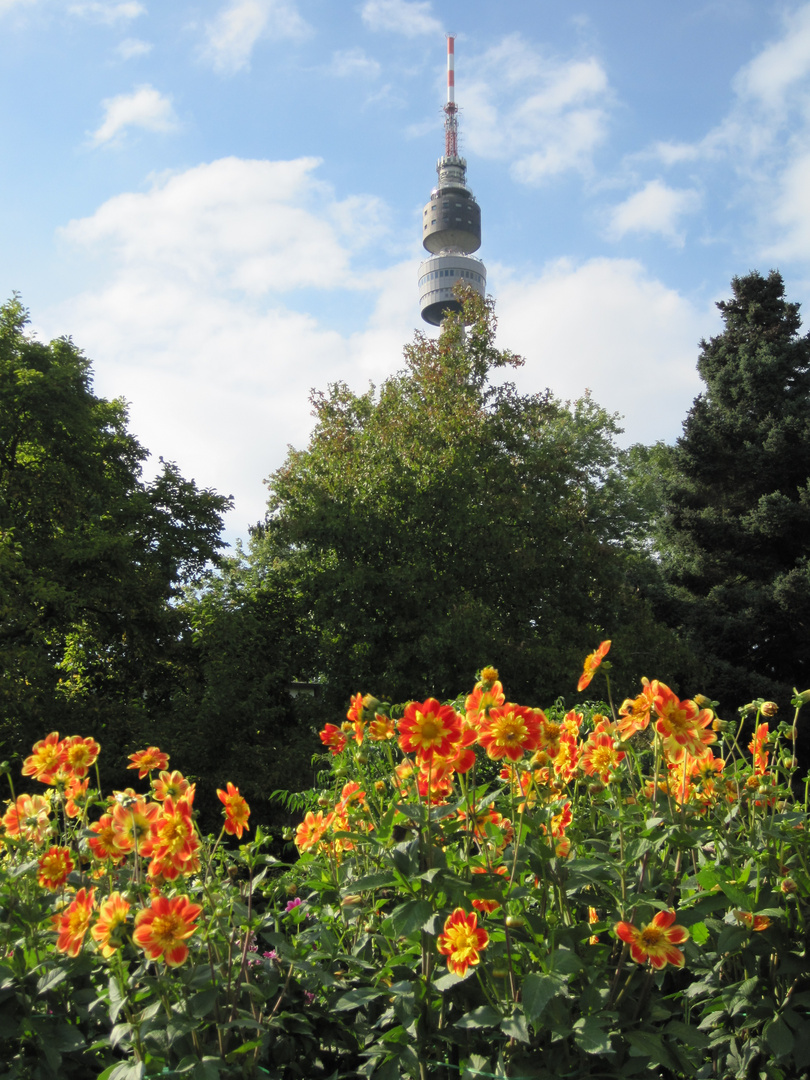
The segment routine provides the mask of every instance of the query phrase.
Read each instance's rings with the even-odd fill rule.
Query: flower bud
[[[798,888],[798,886],[795,880],[789,877],[785,877],[780,884],[780,889],[783,894],[787,895],[795,893]]]
[[[800,692],[798,692],[794,687],[794,692],[795,696],[792,702],[796,708],[800,708],[801,706],[810,702],[810,689]]]
[[[350,907],[362,903],[362,896],[358,894],[352,894],[344,897],[341,901],[341,907]]]
[[[778,712],[778,704],[772,701],[765,701],[761,706],[760,710],[763,716],[770,718],[775,716]]]

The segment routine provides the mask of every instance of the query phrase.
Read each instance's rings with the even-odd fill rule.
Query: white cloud
[[[619,239],[629,233],[660,234],[678,246],[683,246],[684,238],[679,229],[680,217],[696,211],[700,204],[700,194],[693,189],[675,189],[656,179],[649,182],[641,189],[611,211],[607,232],[610,238]]]
[[[206,24],[206,40],[202,50],[203,57],[220,73],[231,74],[249,66],[251,54],[258,41],[264,38],[279,40],[299,40],[310,34],[310,28],[301,16],[292,0],[229,0],[214,20]]]
[[[810,75],[810,3],[793,12],[785,13],[785,29],[783,37],[767,46],[747,65],[740,71],[735,79],[735,88],[741,97],[755,99],[770,109],[776,110],[783,106],[786,93]]]
[[[408,37],[442,33],[442,25],[431,13],[431,4],[425,0],[366,0],[361,11],[362,21],[373,31],[387,31],[401,34]]]
[[[507,273],[494,266],[489,277],[498,276],[499,341],[525,357],[526,365],[512,376],[522,391],[537,391],[547,386],[562,399],[576,399],[588,388],[601,406],[626,416],[624,443],[674,439],[680,433],[682,420],[701,386],[695,369],[700,339],[718,331],[719,317],[713,309],[699,309],[674,290],[650,276],[638,261],[598,258],[578,265],[564,259],[554,263],[536,278]]]
[[[384,230],[382,205],[373,196],[337,201],[329,187],[312,177],[319,159],[303,158],[291,161],[249,161],[231,157],[156,179],[148,192],[120,194],[106,202],[90,217],[69,223],[62,232],[72,242],[114,254],[118,264],[179,275],[184,281],[205,287],[235,289],[253,297],[302,288],[362,287],[362,281],[350,273],[349,259],[352,249],[363,246]],[[366,229],[358,233],[353,226],[362,203]]]
[[[351,77],[378,78],[382,66],[376,60],[369,58],[361,48],[354,48],[349,50],[337,51],[332,56],[331,73],[339,77]]]
[[[150,43],[136,38],[128,38],[120,42],[115,51],[121,59],[126,60],[148,54],[154,46]]]
[[[417,320],[416,258],[360,276],[351,271],[356,237],[348,226],[361,196],[337,200],[331,188],[315,179],[317,160],[251,161],[229,158],[156,180],[149,192],[121,194],[61,231],[63,242],[100,260],[105,285],[74,297],[47,315],[46,337],[69,332],[94,361],[95,389],[104,396],[122,395],[131,402],[131,428],[151,451],[177,461],[183,473],[238,499],[230,520],[231,535],[245,535],[246,526],[261,517],[267,496],[260,481],[283,462],[287,445],[305,446],[312,423],[308,391],[343,377],[359,392],[401,366],[401,352]],[[345,319],[343,331],[332,329],[314,314],[333,299],[359,304],[363,312],[355,324]],[[295,290],[317,289],[319,301],[304,292],[295,293],[296,311],[284,301]],[[362,205],[380,220],[384,215],[371,199],[362,198]]]
[[[103,0],[84,0],[84,2],[73,3],[68,6],[68,13],[107,25],[113,25],[119,22],[131,20],[146,13],[146,7],[137,0],[119,0],[111,2],[103,2]]]
[[[806,263],[810,257],[810,153],[805,152],[794,159],[782,174],[773,204],[771,220],[781,234],[775,241],[769,241],[765,246],[764,255],[774,259],[796,259]]]
[[[610,92],[606,72],[595,58],[562,60],[543,55],[515,35],[508,36],[480,57],[465,63],[465,77],[457,95],[463,108],[462,131],[465,147],[482,156],[511,161],[512,176],[520,182],[534,184],[572,169],[586,171],[590,169],[594,152],[606,137]]]
[[[103,101],[104,118],[101,124],[91,135],[92,145],[100,145],[114,140],[130,127],[137,127],[156,132],[170,132],[179,126],[170,99],[150,85],[143,85],[129,94],[123,94]]]

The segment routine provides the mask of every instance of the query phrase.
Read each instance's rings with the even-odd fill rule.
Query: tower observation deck
[[[460,279],[482,295],[486,295],[486,270],[482,261],[473,255],[481,245],[481,210],[466,183],[466,160],[458,154],[458,109],[454,97],[454,36],[447,36],[447,100],[445,106],[445,153],[437,162],[438,181],[423,212],[423,246],[432,256],[421,263],[419,270],[420,311],[423,319],[433,325],[440,325],[446,313],[459,311],[461,306],[453,294],[453,289]]]

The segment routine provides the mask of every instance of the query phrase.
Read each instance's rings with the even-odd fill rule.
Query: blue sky
[[[422,213],[442,147],[446,31],[456,34],[456,97],[469,183],[483,210],[483,257],[499,319],[499,342],[527,359],[516,378],[520,389],[576,398],[588,387],[603,406],[624,416],[625,443],[675,439],[700,384],[695,372],[699,340],[721,329],[714,302],[727,296],[732,275],[779,268],[791,300],[810,299],[810,3],[737,0],[515,2],[373,0],[0,0],[0,298],[20,291],[40,338],[70,335],[93,361],[97,393],[129,401],[131,429],[153,454],[177,461],[183,474],[236,498],[228,537],[242,536],[264,511],[263,479],[283,462],[287,445],[305,446],[311,423],[308,391],[342,379],[358,392],[401,367],[402,348],[420,325],[417,287]]]

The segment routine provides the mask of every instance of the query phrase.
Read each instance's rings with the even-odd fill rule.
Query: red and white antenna
[[[454,47],[455,35],[447,35],[447,101],[444,108],[445,114],[445,157],[458,157],[458,121],[457,116],[458,110],[454,96]]]

